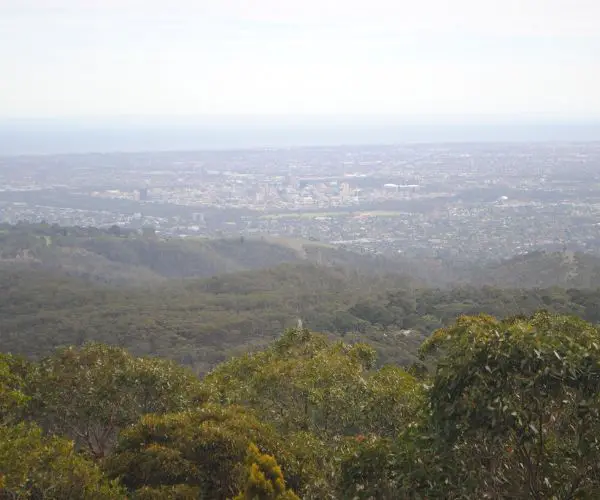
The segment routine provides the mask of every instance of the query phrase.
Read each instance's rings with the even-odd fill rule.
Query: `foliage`
[[[366,380],[367,384],[365,401],[361,408],[361,414],[359,419],[360,427],[360,432],[367,434],[373,434],[384,437],[394,438],[398,436],[417,420],[422,417],[421,413],[425,403],[424,392],[424,385],[413,376],[403,369],[395,366],[385,366],[370,374]]]
[[[324,337],[305,330],[288,330],[285,335],[265,351],[251,355],[242,356],[220,366],[205,379],[206,391],[214,402],[241,404],[255,408],[261,416],[274,424],[283,432],[308,431],[325,438],[356,433],[382,423],[391,434],[401,427],[403,419],[414,411],[418,389],[413,378],[402,370],[390,368],[371,373],[375,358],[374,350],[363,344],[348,345],[340,342],[331,343]]]
[[[564,289],[555,286],[595,286],[600,270],[597,257],[579,255],[571,256],[534,254],[483,269],[474,265],[470,279],[459,280],[446,288],[425,288],[397,271],[408,268],[381,259],[314,244],[247,238],[243,240],[170,240],[140,235],[133,231],[90,228],[65,228],[43,225],[6,226],[0,236],[0,342],[4,350],[29,356],[46,356],[57,348],[93,341],[125,347],[138,356],[157,355],[191,366],[200,375],[232,356],[262,348],[301,318],[305,326],[349,343],[367,342],[377,350],[379,363],[410,365],[417,360],[416,353],[421,342],[438,328],[450,325],[458,315],[485,313],[499,317],[532,313],[541,308],[560,314],[576,314],[589,321],[600,322],[599,289]],[[507,286],[545,286],[549,288],[498,288]]]
[[[179,485],[169,486],[143,487],[136,491],[132,496],[135,500],[161,500],[165,499],[176,500],[195,500],[202,497],[200,488],[196,486],[191,486],[180,484]]]
[[[486,316],[460,318],[453,327],[439,331],[424,345],[423,353],[440,352],[429,398],[432,426],[440,435],[448,462],[456,464],[453,486],[458,494],[462,492],[477,496],[551,498],[591,497],[599,489],[600,465],[599,423],[600,403],[600,333],[598,329],[576,318],[540,312],[530,318],[514,318],[502,321]]]
[[[347,453],[342,456],[341,471],[338,489],[340,498],[366,499],[379,498],[401,498],[398,488],[394,480],[395,464],[393,458],[393,441],[379,439],[373,436],[366,437],[361,435]]]
[[[120,477],[125,485],[132,490],[147,488],[197,486],[205,497],[215,499],[232,497],[242,489],[246,477],[244,464],[249,444],[257,443],[269,454],[277,457],[282,464],[290,484],[300,488],[306,479],[301,471],[293,467],[294,461],[288,459],[289,454],[281,439],[273,429],[257,420],[250,412],[238,407],[222,407],[211,405],[191,411],[160,416],[152,415],[144,416],[137,424],[122,433],[114,454],[108,458],[107,469],[113,477]]]
[[[409,289],[404,278],[391,275],[384,278],[306,264],[289,264],[268,270],[236,273],[200,280],[171,281],[148,288],[121,288],[88,284],[76,278],[13,265],[10,269],[0,267],[0,343],[4,350],[29,356],[46,356],[57,348],[93,341],[125,347],[138,356],[154,355],[169,358],[192,367],[196,373],[205,373],[231,356],[259,349],[276,339],[285,328],[296,325],[299,317],[308,328],[349,343],[367,342],[377,350],[379,364],[409,365],[416,362],[419,345],[430,333],[453,322],[458,315],[486,313],[499,317],[531,313],[542,309],[561,314],[575,314],[589,321],[600,322],[600,292],[596,290],[539,289],[535,290],[505,290],[488,287],[458,287],[447,289]],[[385,317],[372,309],[386,310]]]
[[[106,229],[90,227],[63,227],[43,224],[0,225],[0,261],[18,262],[81,277],[90,282],[129,285],[157,284],[165,279],[177,279],[193,277],[208,277],[232,272],[270,268],[281,264],[307,261],[334,266],[343,266],[349,269],[362,269],[370,273],[397,272],[397,263],[384,258],[359,254],[311,242],[260,237],[250,237],[223,239],[189,238],[161,238],[149,231],[137,231],[116,226]]]
[[[52,432],[67,434],[96,458],[105,456],[120,429],[136,421],[141,415],[149,413],[163,413],[183,410],[195,405],[201,397],[199,382],[191,372],[169,361],[149,358],[135,358],[122,349],[98,344],[88,344],[82,347],[62,349],[39,363],[36,376],[31,384],[32,402],[31,406],[34,417]]]
[[[297,496],[290,490],[286,488],[285,481],[281,469],[278,465],[274,457],[261,453],[255,444],[251,443],[248,449],[248,455],[247,459],[248,469],[248,476],[242,492],[236,496],[234,500],[299,500]]]
[[[597,328],[574,317],[555,315],[542,311],[530,317],[523,316],[500,320],[488,316],[462,317],[452,326],[438,331],[423,346],[422,355],[436,361],[425,400],[415,417],[396,438],[383,439],[377,434],[362,436],[342,454],[338,496],[348,498],[595,498],[600,487],[600,449],[598,443],[600,403],[600,333]]]
[[[340,475],[340,457],[347,453],[356,436],[374,432],[382,436],[396,437],[418,417],[424,401],[422,384],[402,369],[390,366],[374,371],[374,351],[366,345],[358,344],[353,346],[327,340],[324,336],[298,329],[288,331],[268,349],[262,352],[236,358],[220,366],[205,378],[205,386],[211,400],[222,403],[234,403],[254,408],[262,419],[273,424],[286,438],[287,447],[295,457],[302,457],[303,461],[298,465],[306,469],[309,464],[319,465],[309,473],[311,488],[302,490],[303,498],[317,498],[334,497]],[[350,441],[343,436],[352,436]]]
[[[121,229],[61,228],[42,224],[5,229],[0,236],[0,340],[3,349],[44,359],[30,362],[9,354],[0,357],[0,498],[122,498],[121,481],[129,498],[297,498],[315,499],[476,498],[595,498],[600,488],[600,332],[586,321],[600,322],[600,289],[594,289],[599,267],[595,257],[535,254],[500,263],[455,271],[476,286],[455,283],[444,289],[422,288],[393,272],[385,258],[372,260],[319,245],[284,245],[256,239],[205,241],[166,240]],[[202,381],[175,362],[136,356],[158,354],[193,367],[197,373],[211,372]],[[420,351],[422,362],[404,370],[417,359],[418,344],[433,332]],[[300,320],[317,333],[301,328],[280,331]],[[558,288],[572,284],[586,289]]]
[[[24,360],[10,355],[0,353],[0,425],[9,423],[19,419],[20,414],[30,398],[23,391],[26,382],[25,381],[29,367],[28,363]]]
[[[489,285],[500,288],[546,288],[555,287],[585,289],[592,289],[597,288],[600,277],[600,260],[597,255],[586,254],[568,251],[554,252],[535,251],[524,255],[520,255],[498,262],[493,262],[482,265],[473,265],[465,270],[463,279],[475,286]]]
[[[4,349],[30,356],[46,356],[57,348],[93,341],[125,347],[137,355],[159,355],[193,367],[196,372],[203,373],[232,355],[263,347],[277,337],[283,329],[296,324],[299,317],[311,329],[333,332],[341,309],[348,307],[365,291],[365,281],[342,270],[330,268],[323,269],[307,264],[294,264],[268,270],[238,273],[202,280],[173,281],[150,288],[121,288],[96,285],[92,286],[76,278],[14,266],[9,269],[0,268],[0,342]],[[406,362],[412,360],[423,335],[415,335],[414,339],[390,339],[384,349],[394,349],[392,355]],[[379,278],[368,278],[373,287],[385,287]],[[412,356],[405,350],[406,340],[412,342]],[[355,318],[356,324],[366,326],[366,322]],[[372,341],[381,336],[375,331]],[[386,280],[397,282],[397,278],[390,277]]]
[[[73,448],[73,443],[61,437],[44,437],[40,428],[29,424],[22,423],[14,426],[0,426],[0,498],[29,499],[84,499],[105,500],[126,499],[124,493],[118,485],[105,479],[97,466],[76,453]]]

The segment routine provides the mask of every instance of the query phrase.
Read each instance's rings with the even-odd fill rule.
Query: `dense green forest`
[[[466,286],[439,289],[415,288],[409,279],[397,275],[369,276],[344,268],[321,267],[308,263],[295,263],[264,270],[239,272],[210,278],[169,281],[146,288],[91,284],[81,279],[54,272],[21,267],[0,268],[0,345],[3,351],[37,357],[51,353],[57,347],[94,341],[125,347],[137,355],[159,355],[190,366],[198,373],[204,373],[230,356],[261,347],[277,338],[285,328],[297,325],[299,318],[306,327],[349,342],[367,341],[377,349],[381,363],[409,364],[414,362],[419,344],[437,328],[450,324],[459,314],[477,314],[482,312],[502,317],[517,314],[530,314],[539,309],[568,314],[576,314],[591,322],[600,321],[600,289],[507,289]]]
[[[407,365],[415,361],[420,343],[435,330],[454,321],[458,315],[486,313],[501,317],[517,314],[531,314],[540,309],[563,314],[574,314],[594,323],[600,320],[600,290],[594,287],[600,271],[599,258],[585,255],[533,254],[486,266],[489,281],[476,265],[470,271],[472,278],[450,285],[432,287],[427,281],[407,274],[406,268],[385,257],[361,255],[312,242],[284,241],[269,239],[239,240],[165,240],[116,227],[107,230],[26,224],[0,227],[0,348],[6,352],[37,357],[47,355],[58,347],[94,341],[126,348],[136,355],[158,355],[189,366],[200,375],[233,355],[260,348],[279,337],[285,328],[296,326],[300,320],[305,327],[348,342],[367,341],[377,350],[379,362]],[[531,287],[536,284],[560,283],[566,286]],[[517,281],[522,287],[504,287]],[[577,281],[582,287],[565,287]]]
[[[576,314],[589,321],[600,322],[600,290],[548,289],[518,290],[467,286],[445,289],[413,288],[408,280],[400,276],[374,277],[339,268],[322,268],[306,263],[284,265],[267,270],[242,272],[205,279],[168,282],[149,288],[126,288],[102,285],[91,285],[80,279],[44,271],[18,268],[0,269],[0,344],[5,351],[39,357],[65,345],[80,345],[90,340],[121,346],[138,355],[159,355],[190,366],[198,373],[204,373],[218,363],[233,355],[262,346],[278,337],[285,328],[296,325],[299,319],[307,327],[347,341],[368,341],[377,349],[381,362],[405,365],[414,361],[419,344],[433,331],[452,322],[458,315],[484,312],[502,317],[517,314],[530,314],[540,308],[559,313]]]
[[[377,368],[375,351],[367,344],[338,342],[304,329],[290,329],[263,350],[230,359],[201,379],[173,361],[133,356],[121,348],[95,344],[60,349],[36,362],[9,355],[0,356],[0,498],[85,499],[322,499],[333,498],[382,499],[413,498],[595,498],[600,487],[599,413],[600,409],[600,329],[575,317],[540,313],[501,320],[488,316],[463,316],[447,328],[440,329],[419,348],[419,361],[406,370],[392,364]]]
[[[589,255],[539,252],[496,263],[408,262],[396,257],[363,255],[317,243],[256,237],[230,240],[164,240],[149,230],[140,233],[116,227],[104,229],[21,224],[0,227],[0,452],[0,498],[13,499],[282,499],[513,498],[596,498],[600,485],[598,429],[600,406],[600,288],[596,288],[600,259]]]

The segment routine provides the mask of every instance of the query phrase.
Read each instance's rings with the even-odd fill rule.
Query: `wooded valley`
[[[0,498],[273,499],[314,498],[593,498],[600,487],[598,428],[600,368],[600,289],[595,288],[600,260],[590,255],[536,253],[492,264],[428,263],[420,267],[396,257],[362,255],[312,242],[257,240],[162,240],[151,234],[40,225],[3,226],[0,231],[0,403]]]

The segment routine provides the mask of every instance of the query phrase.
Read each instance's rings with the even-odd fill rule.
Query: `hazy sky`
[[[0,0],[0,118],[135,115],[182,115],[242,113],[305,114],[386,114],[408,117],[427,115],[532,115],[556,118],[600,118],[600,0],[105,0]]]

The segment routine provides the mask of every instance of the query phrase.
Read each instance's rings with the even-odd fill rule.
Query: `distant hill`
[[[61,272],[69,276],[80,277],[89,282],[131,286],[157,284],[174,279],[204,278],[230,273],[271,268],[283,264],[309,262],[321,267],[339,267],[365,274],[380,276],[392,273],[412,277],[414,286],[449,287],[460,285],[489,286],[501,288],[544,288],[554,286],[569,288],[595,288],[600,281],[600,257],[572,252],[534,252],[498,262],[472,263],[430,258],[410,259],[396,255],[377,255],[352,251],[315,241],[264,236],[217,239],[195,238],[161,238],[150,233],[140,234],[136,231],[115,227],[107,229],[52,226],[45,224],[24,224],[15,226],[0,225],[0,267],[17,263],[35,268]]]
[[[264,270],[246,271],[201,279],[167,281],[150,287],[124,287],[102,284],[92,284],[78,277],[70,277],[61,272],[19,264],[0,268],[0,350],[35,356],[44,355],[61,345],[80,344],[92,340],[124,346],[138,354],[151,354],[165,356],[193,366],[202,373],[234,353],[245,351],[272,341],[288,327],[295,327],[300,318],[306,327],[338,335],[348,332],[366,333],[372,326],[366,321],[347,314],[347,310],[363,296],[375,296],[385,289],[408,288],[406,279],[396,276],[376,278],[333,267],[324,268],[305,262],[284,265]],[[412,359],[423,336],[419,336],[405,360]]]
[[[272,268],[231,273],[201,279],[169,280],[143,287],[128,287],[90,282],[63,272],[17,262],[0,267],[0,351],[17,353],[36,357],[46,355],[57,347],[95,341],[123,346],[139,355],[160,355],[191,366],[199,373],[205,372],[230,356],[258,348],[278,337],[288,327],[295,327],[300,319],[305,327],[348,341],[368,341],[377,349],[380,361],[406,365],[415,361],[418,347],[426,336],[439,327],[450,324],[461,314],[489,313],[502,317],[545,309],[563,314],[577,314],[590,321],[600,322],[600,290],[584,290],[556,288],[524,290],[466,286],[444,289],[416,289],[410,280],[397,274],[367,274],[341,267],[325,267],[304,261],[282,264]]]
[[[301,321],[305,327],[351,342],[365,339],[377,348],[381,362],[408,364],[416,360],[417,349],[423,339],[434,330],[451,323],[461,314],[487,313],[502,317],[544,309],[563,314],[576,314],[591,322],[600,322],[600,258],[574,253],[534,253],[491,264],[453,267],[452,262],[430,261],[415,262],[352,252],[317,242],[266,237],[209,240],[205,239],[164,239],[114,227],[108,230],[24,224],[16,226],[0,226],[0,350],[40,357],[60,346],[96,341],[123,346],[140,355],[161,355],[192,366],[197,372],[205,372],[231,355],[261,347]]]
[[[124,285],[159,283],[168,279],[201,278],[248,270],[264,269],[286,263],[311,262],[324,267],[342,267],[375,274],[399,273],[408,269],[400,263],[380,256],[365,255],[336,248],[316,242],[265,237],[222,239],[166,239],[117,228],[102,230],[94,228],[67,228],[41,224],[37,225],[0,226],[0,265],[19,263],[37,268],[58,271],[94,282]]]
[[[466,270],[462,280],[476,286],[482,286],[486,285],[503,288],[541,288],[554,287],[588,289],[600,286],[600,257],[581,253],[566,251],[549,253],[543,252],[534,252],[483,266],[473,266]]]

